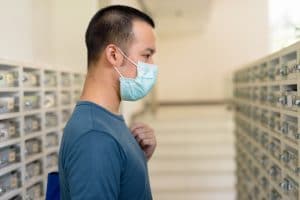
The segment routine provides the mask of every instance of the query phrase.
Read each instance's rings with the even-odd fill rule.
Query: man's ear
[[[104,51],[105,51],[105,55],[107,60],[112,66],[117,67],[121,66],[123,62],[123,56],[118,49],[118,47],[117,46],[113,44],[108,44],[110,45],[107,45]]]

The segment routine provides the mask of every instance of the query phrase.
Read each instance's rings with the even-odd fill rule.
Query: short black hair
[[[94,15],[89,23],[85,36],[85,40],[87,48],[88,60],[88,66],[98,60],[100,54],[107,45],[111,43],[118,45],[126,52],[127,46],[133,38],[132,31],[132,24],[133,20],[140,20],[145,22],[149,24],[152,28],[156,28],[154,22],[152,18],[146,14],[134,8],[126,6],[120,5],[113,5],[101,9]]]

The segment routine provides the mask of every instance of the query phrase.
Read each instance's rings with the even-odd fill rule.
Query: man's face
[[[150,25],[145,22],[137,20],[136,20],[134,21],[133,22],[133,26],[132,30],[134,35],[133,40],[130,45],[127,52],[127,56],[133,61],[136,63],[140,61],[147,63],[153,64],[153,54],[154,54],[156,50],[155,41],[155,34],[153,29]],[[125,58],[124,57],[124,61],[120,71],[122,71],[123,76],[130,78],[135,78],[137,74],[137,71],[135,66]]]

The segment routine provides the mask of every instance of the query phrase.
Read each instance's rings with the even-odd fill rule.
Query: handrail
[[[159,101],[155,100],[153,96],[152,98],[149,98],[147,102],[146,100],[142,108],[142,109],[134,113],[131,118],[131,122],[134,122],[138,118],[149,112],[150,113],[154,116],[155,116],[158,110],[159,109],[163,107],[170,107],[177,106],[175,107],[182,106],[208,106],[227,105],[227,110],[232,110],[233,106],[233,101],[232,99],[210,100],[187,101]],[[150,101],[149,100],[154,100],[152,101],[148,102]]]

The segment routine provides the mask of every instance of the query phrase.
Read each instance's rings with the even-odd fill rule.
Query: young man
[[[129,130],[124,121],[123,116],[118,113],[121,100],[132,101],[140,99],[149,93],[156,80],[157,74],[157,67],[153,63],[152,57],[155,52],[154,22],[149,16],[133,8],[124,6],[110,6],[98,11],[91,20],[86,32],[86,44],[88,52],[88,70],[82,95],[73,113],[64,130],[59,156],[59,168],[61,191],[61,199],[66,200],[148,200],[152,199],[147,166],[147,161],[153,153],[156,146],[156,141],[153,130],[144,124],[136,124]]]

